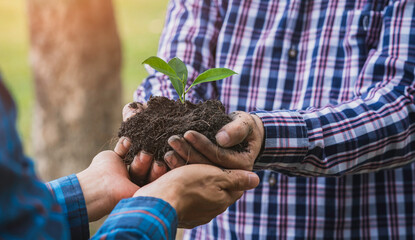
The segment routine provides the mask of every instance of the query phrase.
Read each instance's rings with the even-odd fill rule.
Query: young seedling
[[[186,66],[180,59],[176,57],[172,59],[167,63],[162,59],[156,56],[152,56],[145,60],[142,64],[147,64],[151,67],[160,72],[168,76],[172,84],[178,95],[181,102],[184,103],[186,94],[192,87],[201,83],[215,81],[220,80],[238,73],[226,68],[215,68],[209,69],[199,75],[187,89],[186,88],[188,73]]]

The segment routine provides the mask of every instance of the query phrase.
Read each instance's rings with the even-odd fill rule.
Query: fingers
[[[147,153],[143,151],[142,151],[137,155],[136,155],[133,161],[130,166],[130,176],[132,181],[138,185],[141,186],[145,185],[147,182],[147,177],[149,172],[152,165],[153,159],[152,155]]]
[[[138,113],[144,110],[147,106],[138,102],[131,102],[133,103],[129,103],[124,106],[122,112],[123,117],[123,121],[126,121],[137,113]]]
[[[122,111],[123,121],[126,121],[131,117],[135,115],[135,109],[134,109],[130,107],[130,103],[129,103],[124,106]]]
[[[213,163],[222,167],[227,168],[232,168],[251,169],[249,163],[250,162],[243,161],[235,155],[235,152],[219,147],[213,143],[205,136],[195,131],[189,131],[184,134],[185,140],[189,142],[193,147],[195,149],[206,159],[205,162],[201,162],[200,159],[195,160],[193,157],[189,159],[189,163],[204,163],[211,164]],[[172,146],[176,152],[178,150]]]
[[[216,135],[216,140],[219,145],[223,147],[229,147],[234,146],[240,143],[252,132],[253,125],[253,120],[250,114],[243,112],[234,112],[229,115],[233,121],[224,126]]]
[[[165,154],[164,159],[170,169],[173,169],[186,165],[186,161],[181,158],[175,151],[169,151]]]
[[[162,162],[158,161],[154,161],[152,165],[152,168],[150,172],[149,171],[148,182],[150,182],[150,183],[154,181],[163,175],[167,172],[167,166]]]
[[[193,148],[185,139],[175,135],[168,139],[168,143],[185,162],[186,163],[190,162],[190,163],[211,164],[213,163],[208,160],[209,157],[207,158]]]
[[[224,189],[231,191],[245,191],[257,187],[259,183],[259,178],[255,173],[247,171],[241,170],[223,170],[227,181],[224,181],[223,185],[221,187]]]
[[[231,205],[243,196],[244,192],[245,191],[228,191],[229,197],[228,204]]]
[[[260,179],[255,174],[247,171],[237,170],[224,170],[211,165],[191,164],[173,170],[161,177],[153,184],[149,184],[139,189],[133,196],[150,196],[162,199],[170,204],[176,211],[180,227],[192,227],[209,222],[212,218],[226,210],[226,208],[242,196],[245,190],[250,189],[258,185]]]
[[[137,155],[136,155],[133,161],[130,166],[130,177],[133,182],[138,185],[142,186],[155,180],[167,172],[168,169],[166,165],[162,162],[157,161],[153,161],[153,156],[150,154],[142,151]]]
[[[125,137],[121,137],[118,141],[114,149],[114,151],[120,158],[124,158],[128,152],[131,146],[131,140],[129,138]]]
[[[225,189],[226,189],[230,197],[229,200],[229,205],[234,203],[236,200],[240,199],[246,190],[249,190],[254,188],[257,187],[260,181],[259,177],[255,174],[256,173],[240,170],[224,170],[225,173],[228,174],[228,181],[224,181],[226,182],[221,186]]]

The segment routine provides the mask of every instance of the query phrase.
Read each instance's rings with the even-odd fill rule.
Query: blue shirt
[[[88,217],[84,197],[76,175],[71,175],[45,184],[38,179],[34,171],[33,162],[23,154],[22,146],[16,130],[16,112],[15,105],[9,93],[4,86],[0,75],[0,187],[1,191],[0,200],[0,239],[89,239],[89,228]],[[93,238],[100,239],[174,239],[177,226],[177,218],[176,211],[166,202],[160,199],[148,197],[139,197],[121,200]]]
[[[160,41],[158,56],[168,61],[177,56],[188,66],[189,84],[197,75],[212,67],[227,67],[239,73],[220,81],[201,84],[191,89],[186,98],[195,102],[217,97],[229,112],[239,110],[257,114],[264,124],[265,144],[263,153],[254,165],[262,181],[258,187],[245,193],[242,198],[211,222],[187,232],[186,238],[205,239],[370,239],[394,238],[410,239],[415,237],[415,12],[414,0],[173,0],[169,1],[166,22]],[[144,102],[152,95],[178,97],[166,76],[149,69],[149,75],[135,93],[135,100]]]

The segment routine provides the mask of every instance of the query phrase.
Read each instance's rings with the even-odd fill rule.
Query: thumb
[[[239,170],[224,170],[227,177],[229,181],[228,180],[222,188],[231,191],[245,191],[257,187],[260,181],[259,177],[254,173],[249,171]]]
[[[219,145],[223,147],[231,147],[236,145],[240,143],[249,135],[252,130],[251,124],[249,124],[252,120],[250,114],[243,112],[234,112],[229,115],[233,121],[227,124],[218,132],[216,136],[216,140]]]

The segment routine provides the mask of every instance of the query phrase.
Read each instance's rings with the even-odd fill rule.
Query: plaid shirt
[[[256,189],[249,191],[225,212],[209,223],[187,232],[185,238],[208,239],[346,239],[413,238],[415,234],[415,109],[414,101],[415,47],[415,1],[358,0],[352,1],[326,0],[249,0],[244,1],[190,0],[171,0],[168,8],[166,24],[161,37],[158,55],[166,60],[178,56],[188,65],[190,79],[211,67],[226,67],[240,73],[221,81],[199,85],[190,91],[188,98],[195,101],[218,97],[229,112],[240,110],[255,113],[262,119],[265,130],[265,150],[254,166],[262,180]],[[150,95],[177,97],[170,82],[161,74],[149,69],[150,74],[135,93],[135,101],[147,101]]]
[[[16,130],[16,110],[13,100],[3,84],[0,76],[0,187],[1,191],[0,198],[0,239],[89,239],[89,229],[87,212],[84,197],[76,175],[72,175],[44,184],[36,176],[32,161],[24,156],[21,143]],[[176,233],[177,221],[176,211],[167,203],[162,200],[148,197],[123,199],[112,212],[98,232],[93,238],[100,239],[173,239]]]

